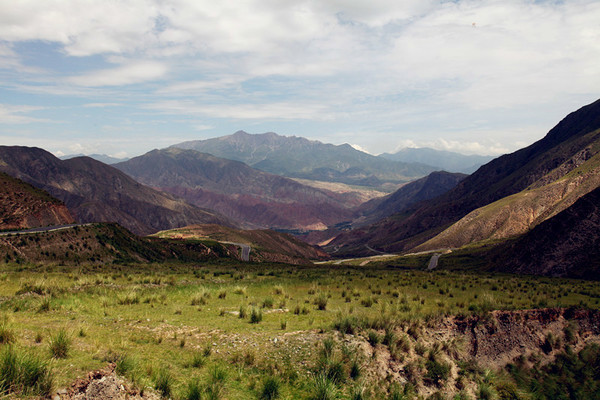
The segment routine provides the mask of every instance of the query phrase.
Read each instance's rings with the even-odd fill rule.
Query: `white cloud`
[[[351,144],[350,146],[357,150],[370,154],[371,154],[368,150],[359,145],[355,144]]]
[[[153,103],[146,106],[148,108],[164,114],[201,115],[216,118],[226,118],[246,120],[287,120],[310,119],[330,119],[334,117],[327,113],[324,105],[316,104],[303,104],[283,102],[273,102],[266,104],[253,103],[251,104],[224,104],[212,105],[202,104],[191,101],[170,100],[166,101]]]
[[[115,107],[119,107],[124,105],[121,103],[89,103],[82,106],[85,108],[100,108]]]
[[[204,118],[189,118],[188,130],[210,129],[217,124],[207,118],[255,123],[287,122],[291,131],[309,121],[321,133],[335,138],[335,132],[344,132],[344,141],[372,150],[396,146],[400,141],[432,144],[450,150],[491,153],[502,152],[545,132],[539,128],[557,122],[565,113],[597,97],[600,87],[600,3],[596,0],[548,1],[440,0],[237,0],[112,0],[83,2],[79,0],[0,0],[0,87],[14,93],[61,99],[79,97],[90,114],[119,104],[126,108],[145,107],[162,114]],[[17,44],[33,42],[52,43],[54,60],[31,62]],[[23,123],[35,121],[25,112],[3,110],[4,122]],[[537,127],[526,134],[505,121],[523,121],[523,110],[528,110],[528,127]],[[106,121],[118,133],[128,119],[121,115],[117,121]],[[306,128],[294,134],[314,137],[316,131]],[[489,113],[504,114],[505,118],[489,118]],[[391,139],[387,132],[401,132]],[[134,91],[127,85],[142,84]],[[482,134],[494,140],[481,140]]]
[[[25,105],[20,105],[0,104],[0,124],[26,124],[38,122],[51,122],[46,119],[32,117],[27,114],[40,110],[44,109],[44,107],[29,106]]]
[[[115,68],[95,71],[82,75],[69,78],[68,81],[76,85],[93,87],[100,86],[117,86],[135,84],[160,79],[167,73],[167,66],[161,63],[153,61],[140,61],[138,62],[131,62]]]

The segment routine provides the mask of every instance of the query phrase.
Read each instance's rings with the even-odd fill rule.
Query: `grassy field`
[[[117,362],[117,370],[139,389],[150,387],[171,398],[201,398],[224,399],[411,398],[409,384],[400,385],[392,379],[367,373],[376,357],[358,350],[365,343],[388,346],[391,352],[421,355],[425,378],[434,369],[417,337],[409,331],[450,315],[483,314],[491,310],[578,306],[595,309],[599,307],[600,287],[594,282],[439,270],[428,273],[418,268],[423,260],[407,258],[405,264],[398,260],[389,268],[386,263],[357,266],[298,267],[279,265],[225,263],[208,265],[182,264],[70,267],[5,264],[0,268],[0,341],[4,358],[0,359],[0,371],[9,351],[30,356],[49,368],[54,389],[66,387],[76,379],[111,362]],[[432,394],[445,391],[443,374],[429,379]],[[0,388],[23,394],[23,388],[3,386],[0,381]]]

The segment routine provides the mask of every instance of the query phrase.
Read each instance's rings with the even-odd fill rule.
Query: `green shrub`
[[[333,400],[338,398],[338,393],[335,384],[324,375],[322,374],[317,374],[313,379],[311,383],[310,393],[309,400]]]
[[[201,400],[202,398],[202,387],[197,379],[192,379],[192,380],[188,382],[185,393],[183,397],[184,400]]]
[[[68,357],[69,349],[70,351],[71,340],[68,334],[64,329],[60,329],[55,335],[50,338],[49,342],[49,346],[50,352],[52,357],[58,359],[63,359]]]
[[[360,377],[362,368],[358,360],[354,359],[351,364],[349,373],[350,377],[354,380],[356,380]]]
[[[360,329],[361,325],[356,317],[348,316],[340,316],[333,324],[333,328],[344,334],[354,334]]]
[[[270,376],[265,379],[259,398],[262,400],[272,400],[280,398],[280,391],[281,393],[280,387],[281,385],[279,380],[276,377]]]
[[[250,323],[256,324],[262,321],[263,317],[262,311],[260,309],[252,308],[250,315]]]
[[[187,368],[201,368],[205,365],[206,361],[205,356],[200,353],[194,353],[189,361],[183,365]]]
[[[482,382],[479,386],[477,392],[477,398],[480,400],[490,400],[495,399],[497,398],[497,394],[492,385],[488,383],[484,382]]]
[[[173,379],[169,371],[165,368],[161,368],[156,375],[154,379],[154,387],[160,394],[164,398],[170,398],[172,391]]]
[[[47,296],[41,300],[38,310],[38,312],[42,313],[43,312],[47,312],[51,310],[51,305],[50,298]]]
[[[365,387],[361,385],[358,385],[354,387],[353,388],[350,395],[350,400],[366,400],[367,398]]]
[[[428,359],[426,363],[427,372],[425,378],[437,385],[439,385],[449,377],[450,371],[450,365],[444,362],[439,361],[432,359]]]
[[[53,382],[53,376],[48,363],[28,353],[21,353],[10,346],[4,348],[0,354],[0,393],[5,394],[10,393],[14,393],[18,395],[28,395],[48,397],[52,393]]]
[[[331,338],[327,338],[322,341],[323,348],[322,346],[321,355],[323,358],[328,360],[332,358],[335,344],[333,339]]]
[[[322,293],[316,299],[315,297],[314,304],[317,306],[318,310],[326,310],[328,301],[328,299],[326,295]]]
[[[386,328],[385,331],[384,338],[383,336],[382,343],[385,345],[390,346],[391,344],[396,342],[396,336],[394,331],[390,328]]]
[[[273,308],[274,302],[274,301],[271,297],[264,299],[262,303],[262,308]]]
[[[133,370],[135,366],[135,364],[132,358],[126,355],[119,355],[115,363],[115,371],[118,375],[123,376],[125,376]]]
[[[381,339],[378,333],[372,330],[371,329],[368,333],[368,337],[367,338],[370,344],[374,347],[378,344],[379,344]]]
[[[0,344],[8,344],[14,342],[15,338],[15,335],[13,329],[11,328],[6,320],[3,320],[0,324]]]
[[[209,377],[208,382],[205,388],[205,392],[207,400],[218,400],[222,398],[225,392],[225,384],[227,377],[226,370],[218,366],[214,366],[209,372]]]

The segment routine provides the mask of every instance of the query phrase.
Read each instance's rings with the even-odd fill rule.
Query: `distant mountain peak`
[[[385,182],[397,183],[406,182],[426,175],[436,169],[425,165],[388,160],[357,150],[347,143],[341,145],[325,144],[319,141],[295,136],[282,136],[273,132],[258,134],[250,134],[244,131],[239,131],[234,134],[212,139],[189,141],[173,145],[172,147],[191,149],[223,158],[243,162],[254,168],[282,176],[367,186],[378,186]]]

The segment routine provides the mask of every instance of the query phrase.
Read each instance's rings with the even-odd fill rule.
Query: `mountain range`
[[[217,223],[225,225],[235,225],[233,222],[213,211],[200,209],[187,203],[181,199],[140,184],[119,170],[88,157],[79,157],[67,160],[60,160],[43,149],[17,146],[0,146],[0,170],[47,192],[64,203],[79,222],[117,222],[133,232],[143,235],[166,229],[200,223]]]
[[[176,195],[197,206],[212,209],[234,220],[243,226],[250,227],[308,230],[321,230],[330,225],[350,219],[352,207],[360,205],[360,199],[350,193],[340,194],[303,185],[291,179],[254,169],[241,162],[220,158],[193,150],[171,148],[153,151],[122,163],[115,164],[116,167],[141,183]]]
[[[293,136],[281,136],[271,132],[262,134],[249,134],[243,131],[239,131],[234,134],[217,138],[184,142],[172,146],[178,148],[195,150],[219,157],[243,162],[254,168],[286,177],[345,183],[366,186],[377,187],[386,182],[402,183],[424,176],[436,169],[428,165],[387,160],[355,149],[349,145],[332,145]]]
[[[379,156],[386,159],[408,163],[419,163],[432,166],[440,170],[451,172],[470,174],[477,170],[480,166],[492,160],[494,157],[490,156],[474,155],[464,155],[459,153],[428,148],[404,148],[395,153],[384,153]]]
[[[519,151],[494,159],[460,182],[456,187],[436,198],[415,204],[409,210],[391,216],[366,227],[343,233],[333,240],[327,249],[334,254],[345,255],[360,255],[372,253],[370,248],[386,252],[397,252],[412,249],[436,236],[474,210],[518,193],[528,188],[531,190],[555,183],[559,185],[563,184],[562,179],[569,176],[569,173],[578,174],[582,173],[595,164],[595,160],[584,166],[585,162],[592,159],[599,150],[598,137],[600,126],[600,100],[568,115],[541,140]],[[594,188],[592,184],[578,193],[582,194]],[[497,203],[495,207],[503,213],[506,209]],[[545,216],[549,217],[562,208],[558,207]],[[554,199],[560,203],[562,196]],[[486,238],[485,233],[477,239]],[[579,179],[585,183],[586,178]],[[575,171],[581,165],[582,169]]]
[[[510,272],[593,278],[600,267],[598,263],[600,176],[600,104],[600,99],[568,115],[540,140],[518,151],[491,160],[470,175],[431,170],[426,174],[407,183],[398,169],[422,164],[403,164],[368,155],[346,145],[336,146],[294,137],[283,137],[272,133],[253,135],[242,132],[220,138],[185,143],[149,153],[111,166],[85,156],[61,161],[42,149],[14,146],[0,146],[0,200],[0,230],[74,222],[114,221],[140,235],[169,230],[162,235],[186,236],[188,240],[218,240],[250,242],[257,248],[254,259],[289,262],[306,257],[320,257],[324,254],[290,236],[267,230],[244,231],[235,228],[273,227],[282,230],[314,231],[301,237],[312,243],[323,243],[325,250],[336,257],[371,255],[375,253],[437,251],[441,249],[480,249],[488,269]],[[306,178],[319,176],[324,170],[330,181],[345,176],[351,182],[381,187],[383,182],[400,186],[394,193],[374,198],[341,183],[318,182]],[[128,250],[123,254],[156,254],[149,258],[172,252],[185,251],[185,246],[179,250],[169,250],[170,245],[162,244],[136,253]],[[107,228],[114,237],[123,237],[124,248],[136,249],[137,239],[123,234],[120,228]],[[14,256],[34,260],[45,255],[31,249]],[[98,243],[98,252],[88,254],[88,258],[113,257]],[[236,245],[229,244],[220,249],[236,258]],[[191,148],[181,147],[192,147],[243,159],[227,159]],[[204,255],[213,254],[207,246],[197,249]],[[280,175],[264,171],[269,168],[279,171]],[[7,243],[7,249],[24,241]],[[8,249],[5,257],[14,257]]]

